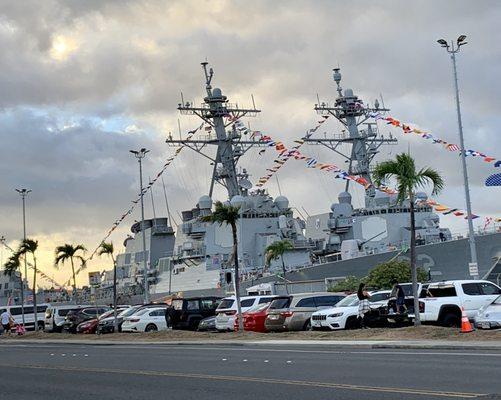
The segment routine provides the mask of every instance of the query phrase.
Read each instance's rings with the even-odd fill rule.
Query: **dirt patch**
[[[70,340],[120,341],[168,341],[227,340],[233,341],[238,340],[442,340],[463,342],[464,341],[501,341],[501,330],[495,330],[487,331],[479,330],[466,334],[461,334],[458,329],[429,326],[424,326],[417,328],[411,327],[387,329],[350,330],[327,332],[310,331],[300,332],[266,333],[259,333],[251,332],[237,333],[233,332],[222,333],[180,331],[165,331],[150,333],[124,333],[100,335],[70,334],[59,333],[30,332],[23,336],[10,336],[4,335],[0,336],[0,340],[7,338],[22,340],[30,339],[51,340]]]

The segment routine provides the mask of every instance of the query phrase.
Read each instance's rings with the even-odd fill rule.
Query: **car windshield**
[[[501,305],[501,295],[499,296],[494,300],[492,304]]]
[[[262,303],[264,304],[260,304],[248,310],[247,312],[252,313],[256,313],[264,310],[268,308],[270,304],[271,303]]]
[[[135,316],[140,316],[151,310],[153,308],[143,308],[145,309],[141,309],[135,313],[132,314]]]
[[[226,309],[231,308],[235,301],[232,299],[223,299],[217,309]]]
[[[290,303],[291,303],[292,297],[283,297],[281,298],[277,298],[272,301],[269,307],[270,310],[277,309],[281,309],[289,307]]]
[[[138,307],[132,307],[124,310],[118,314],[121,317],[127,317],[135,313],[138,309]]]
[[[70,311],[72,312],[77,310],[79,309],[61,309],[58,311],[58,315],[63,317],[67,315]]]
[[[353,294],[346,297],[340,301],[334,306],[337,307],[347,307],[354,306],[358,305],[359,300],[356,294]]]
[[[114,311],[115,310],[111,310],[109,311],[108,311],[104,313],[99,316],[99,319],[104,319],[113,315]]]

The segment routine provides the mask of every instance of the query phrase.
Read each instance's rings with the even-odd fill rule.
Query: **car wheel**
[[[350,330],[359,328],[359,325],[358,318],[353,316],[348,318],[345,325],[345,329]]]
[[[306,331],[311,331],[312,329],[311,321],[309,318],[305,323],[303,327],[303,330]]]
[[[154,332],[158,331],[158,329],[156,325],[154,324],[150,324],[146,326],[145,331],[146,332]]]
[[[45,323],[43,322],[39,322],[38,325],[38,329],[39,331],[43,331],[45,328]]]
[[[445,327],[452,327],[456,328],[460,326],[460,319],[456,314],[450,313],[445,315],[442,321],[442,323],[441,325]]]

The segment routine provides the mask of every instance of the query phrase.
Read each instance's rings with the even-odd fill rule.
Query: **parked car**
[[[114,315],[112,312],[111,315],[105,318],[100,318],[97,327],[96,333],[99,334],[114,333]],[[118,328],[118,332],[121,332],[121,329],[124,319],[125,318],[132,315],[145,306],[137,305],[121,310],[117,316]]]
[[[209,332],[213,331],[217,331],[216,326],[216,316],[214,315],[215,316],[208,317],[201,320],[198,326],[198,331],[205,331]]]
[[[485,329],[494,329],[501,328],[501,295],[489,304],[481,308],[478,312],[474,319],[474,323],[476,328]]]
[[[173,299],[170,307],[168,307],[165,315],[167,326],[173,329],[181,329],[196,330],[201,320],[207,317],[213,316],[216,314],[216,310],[220,302],[221,298],[217,297],[192,297],[194,298],[178,299]]]
[[[272,301],[268,310],[265,325],[266,330],[271,331],[290,331],[307,330],[311,329],[311,316],[314,312],[324,308],[328,308],[333,306],[346,297],[344,293],[338,293],[320,292],[318,293],[310,293],[294,294],[287,296],[280,296]]]
[[[251,331],[264,333],[267,332],[265,325],[266,315],[267,317],[267,311],[271,303],[266,303],[260,304],[254,307],[243,313],[243,319],[244,331]],[[234,330],[238,332],[238,317],[236,317],[234,325]]]
[[[22,316],[23,312],[23,307],[20,305],[15,305],[11,306],[0,306],[0,313],[7,309],[12,316],[14,320],[15,324],[23,324],[23,318]],[[35,326],[35,320],[34,305],[24,305],[24,310],[25,330],[34,330]],[[37,314],[36,318],[39,331],[40,330],[44,330],[45,324],[45,312],[49,304],[44,303],[40,304],[37,304]]]
[[[358,314],[359,300],[357,294],[352,294],[339,301],[334,307],[321,310],[313,313],[311,317],[311,323],[312,329],[326,329],[330,330],[353,329],[359,327]],[[387,305],[388,299],[392,291],[386,290],[384,291],[376,291],[370,293],[370,305],[372,309],[376,310]],[[376,317],[373,319],[369,319],[368,326],[384,323],[384,320]],[[374,312],[379,318],[379,311]]]
[[[47,332],[62,332],[64,322],[67,315],[71,310],[77,310],[81,308],[87,307],[91,307],[91,305],[49,305],[45,312],[45,323],[44,330]]]
[[[71,310],[67,313],[63,326],[63,330],[72,333],[76,333],[77,326],[83,322],[89,320],[94,319],[100,315],[111,309],[106,306],[91,306],[87,307]]]
[[[167,326],[165,317],[166,307],[159,307],[155,308],[144,308],[138,311],[134,314],[128,317],[124,318],[124,321],[122,325],[122,332],[153,332],[161,330],[167,330]]]
[[[94,319],[87,320],[79,324],[76,328],[76,333],[78,333],[91,334],[96,333],[98,324],[99,322],[102,318],[106,318],[113,314],[115,310],[109,310],[101,315],[97,318],[92,318]]]
[[[452,280],[435,283],[430,283],[428,287],[428,291],[431,297],[420,298],[419,303],[421,321],[438,323],[444,326],[460,326],[461,320],[461,307],[463,307],[469,319],[473,320],[477,313],[482,307],[491,304],[501,293],[501,288],[489,281],[479,280]]]
[[[216,327],[218,331],[232,331],[234,328],[234,324],[237,312],[237,306],[234,295],[223,299],[216,310]],[[242,313],[260,304],[269,303],[278,296],[270,295],[265,295],[263,296],[244,296],[240,298],[241,309]]]

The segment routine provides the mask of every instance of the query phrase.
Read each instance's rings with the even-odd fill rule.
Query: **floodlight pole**
[[[466,36],[459,36],[456,46],[453,40],[450,47],[446,42],[441,39],[439,42],[451,56],[453,71],[454,84],[457,115],[460,144],[461,158],[465,196],[469,235],[469,242],[471,259],[470,260],[470,273],[474,279],[479,279],[478,266],[478,262],[475,239],[471,207],[469,184],[465,148],[460,103],[458,82],[456,60],[456,55],[460,50],[461,46],[465,44],[464,40]]]
[[[31,191],[31,190],[24,188],[20,189],[15,189],[20,195],[22,199],[23,224],[23,240],[26,240],[26,213],[25,200],[27,196]],[[24,309],[25,299],[24,288],[25,280],[27,282],[27,265],[26,254],[23,258],[24,260],[24,277],[21,281],[22,312],[22,316],[23,326],[25,326],[25,316]],[[35,330],[37,329],[37,325],[35,320]]]
[[[140,179],[140,190],[141,212],[141,228],[142,236],[143,258],[143,272],[144,280],[143,278],[144,292],[144,304],[149,304],[149,290],[148,273],[146,251],[146,247],[144,215],[144,203],[143,199],[144,195],[143,191],[142,168],[142,160],[149,151],[143,148],[138,151],[130,150],[131,154],[132,152],[138,160],[139,165]]]

